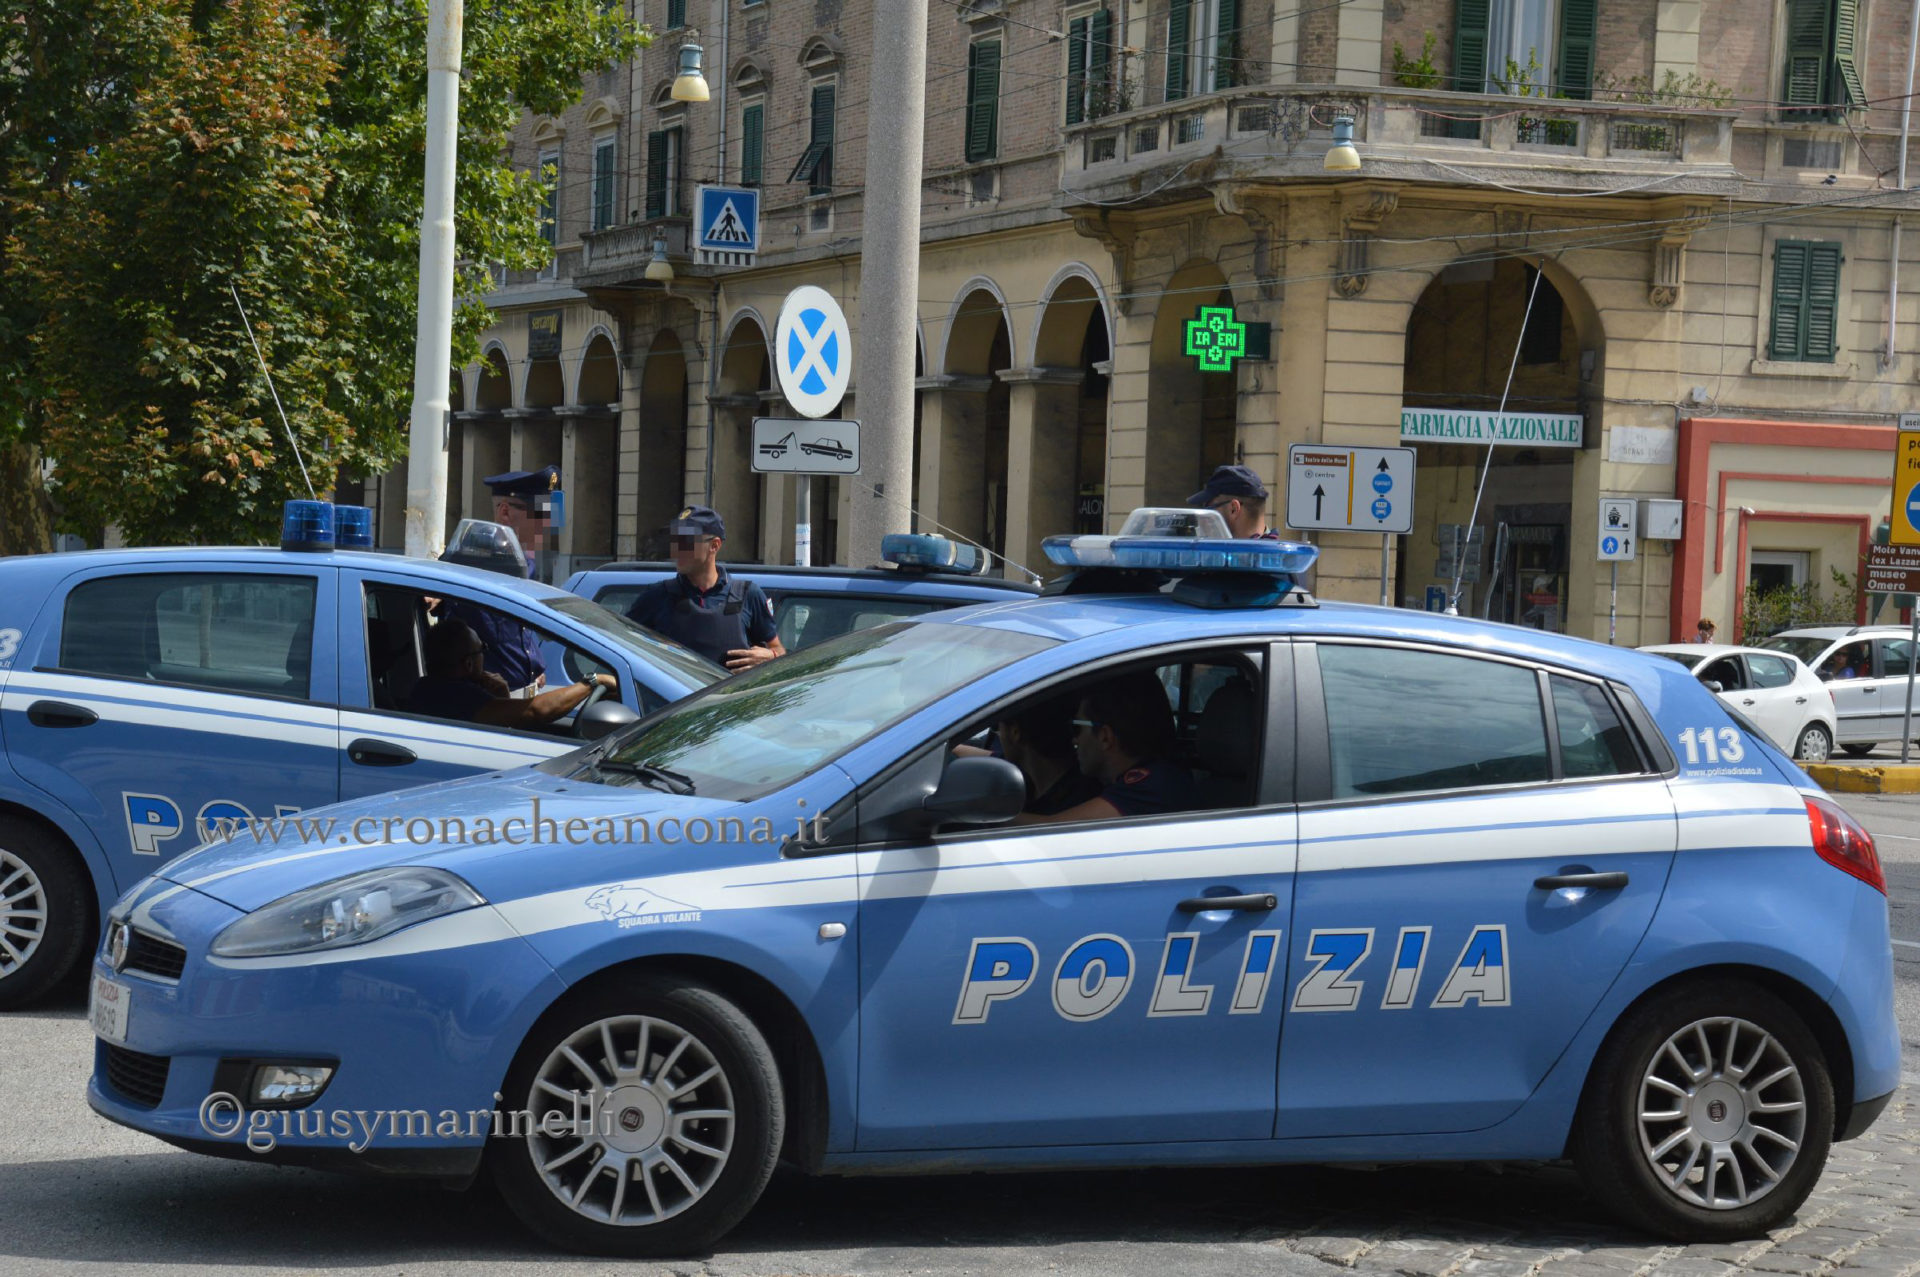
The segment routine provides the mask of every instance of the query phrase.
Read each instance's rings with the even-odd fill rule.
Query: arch
[[[565,374],[560,359],[550,357],[526,360],[520,406],[531,409],[559,407],[568,401]]]
[[[564,142],[566,131],[564,123],[550,117],[541,120],[534,128],[531,134],[531,139],[540,150],[558,146]]]
[[[744,305],[731,316],[726,325],[722,342],[723,359],[722,376],[726,376],[726,360],[731,359],[735,348],[737,330],[750,323],[758,332],[767,358],[772,361],[772,335],[776,326],[769,322],[758,308]]]
[[[567,401],[571,404],[604,404],[617,405],[621,399],[621,392],[617,346],[613,333],[603,324],[596,323],[587,336],[584,352],[577,367],[573,386]]]
[[[1078,346],[1064,358],[1057,357],[1059,352],[1043,352],[1043,332],[1047,327],[1049,314],[1056,300],[1072,305],[1078,310],[1089,310],[1088,299],[1070,281],[1083,281],[1104,326],[1107,345],[1111,349],[1114,326],[1111,302],[1105,287],[1095,272],[1083,262],[1075,261],[1061,266],[1040,293],[1039,319],[1027,344],[1026,361],[1027,366],[1054,365],[1071,365]]]
[[[584,118],[585,127],[591,131],[599,131],[615,127],[619,124],[623,117],[618,100],[609,94],[595,99],[587,108]]]
[[[767,478],[752,471],[753,419],[763,411],[763,394],[773,388],[770,326],[756,309],[743,306],[728,322],[719,356],[718,392],[713,408],[715,443],[711,503],[727,521],[728,539],[722,553],[729,559],[752,559],[759,553],[762,510],[767,498]]]
[[[687,104],[672,97],[673,76],[659,80],[650,100],[656,111],[665,112],[683,112]]]
[[[838,37],[830,33],[821,33],[810,37],[803,43],[797,62],[811,74],[820,74],[838,68],[844,57],[844,49]]]
[[[680,335],[672,328],[660,328],[651,339],[640,377],[640,400],[635,519],[639,555],[643,558],[665,558],[665,525],[682,505],[687,448],[688,392],[687,361]]]
[[[960,335],[962,342],[989,332],[991,323],[997,319],[1011,336],[1012,329],[1010,310],[1005,293],[995,281],[985,276],[974,276],[957,290],[947,316],[939,364],[941,372],[947,373],[988,371],[981,369],[955,367],[955,337]],[[990,303],[979,300],[982,293],[991,299]]]
[[[975,277],[960,288],[948,318],[940,367],[936,370],[937,404],[922,404],[921,509],[930,501],[937,520],[996,552],[1004,552],[1008,521],[1011,408],[1009,383],[1000,375],[1013,367],[1013,334],[1005,296],[996,283],[984,277]]]
[[[737,92],[750,93],[763,91],[770,85],[770,78],[766,66],[751,54],[737,60],[730,73],[731,81]]]
[[[1156,300],[1150,354],[1149,399],[1153,406],[1146,430],[1143,502],[1148,505],[1181,505],[1216,466],[1236,461],[1239,442],[1237,373],[1204,373],[1185,353],[1185,324],[1201,305],[1235,305],[1231,285],[1217,264],[1210,259],[1192,259],[1173,272]]]
[[[495,411],[518,406],[519,388],[513,375],[513,365],[502,342],[495,340],[487,343],[483,350],[475,385],[474,408],[481,411]]]

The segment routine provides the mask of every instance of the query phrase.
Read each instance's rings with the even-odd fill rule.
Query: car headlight
[[[213,956],[233,958],[282,955],[338,948],[370,942],[426,920],[485,904],[484,898],[461,878],[443,870],[425,867],[393,867],[359,873],[295,893],[259,908],[221,931],[209,949]]]

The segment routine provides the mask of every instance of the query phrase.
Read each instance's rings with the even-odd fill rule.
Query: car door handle
[[[1179,902],[1178,911],[1191,913],[1227,910],[1250,912],[1268,912],[1277,908],[1277,897],[1272,893],[1246,894],[1188,898]]]
[[[1742,699],[1742,704],[1748,706],[1755,704],[1755,700],[1750,697]]]
[[[56,701],[43,700],[32,703],[26,711],[28,721],[35,726],[51,728],[70,728],[87,726],[98,722],[98,713],[86,708]]]
[[[1807,703],[1808,698],[1804,696],[1795,697],[1795,704],[1803,704]]]
[[[417,755],[407,748],[388,742],[371,738],[359,738],[348,745],[348,757],[355,763],[367,766],[395,766],[408,764],[417,760]]]
[[[1605,872],[1592,872],[1570,873],[1542,876],[1535,879],[1533,885],[1537,889],[1548,891],[1569,888],[1588,888],[1611,889],[1623,888],[1628,885],[1629,877],[1626,871],[1609,871]]]

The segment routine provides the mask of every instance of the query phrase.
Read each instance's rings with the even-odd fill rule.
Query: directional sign
[[[1903,429],[1898,433],[1893,479],[1890,541],[1895,545],[1920,545],[1920,430]]]
[[[1415,451],[1410,448],[1365,448],[1334,445],[1294,444],[1288,455],[1286,526],[1295,529],[1343,530],[1398,534],[1409,533],[1412,524]]]
[[[858,473],[860,469],[859,441],[860,423],[856,420],[826,419],[754,418],[752,471],[762,473],[788,473],[833,475]]]
[[[696,246],[698,259],[702,264],[744,266],[753,264],[760,240],[760,191],[750,188],[732,188],[702,185],[698,188],[695,221],[698,231]]]
[[[1920,547],[1893,545],[1872,545],[1869,549],[1862,587],[1870,593],[1885,594],[1920,594]]]
[[[1609,562],[1633,561],[1636,556],[1636,501],[1632,499],[1602,499],[1600,503],[1597,554],[1598,561]]]
[[[820,418],[833,411],[843,398],[850,378],[852,354],[849,326],[839,304],[823,289],[809,285],[794,289],[785,300],[776,329],[775,362],[779,384],[788,403],[804,417]]]

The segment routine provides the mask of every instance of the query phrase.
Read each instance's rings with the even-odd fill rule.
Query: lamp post
[[[409,433],[409,457],[404,549],[408,556],[436,558],[443,545],[447,496],[447,431],[449,427],[454,253],[454,177],[457,148],[458,98],[462,48],[463,0],[430,0],[427,31],[428,87],[424,197],[420,236],[414,391]]]

